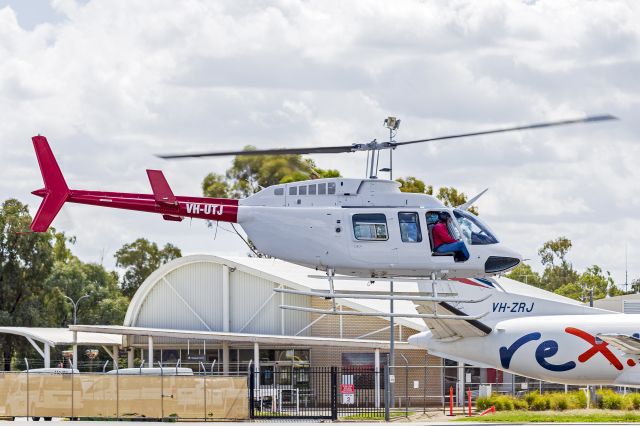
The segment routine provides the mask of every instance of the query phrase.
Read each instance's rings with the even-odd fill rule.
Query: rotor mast
[[[384,125],[389,131],[389,142],[379,142],[375,139],[367,144],[359,145],[354,144],[353,151],[367,151],[367,174],[369,178],[376,180],[378,171],[387,172],[389,173],[389,179],[392,180],[393,176],[393,150],[397,147],[394,138],[400,125],[401,121],[395,117],[389,116],[384,121]],[[380,155],[380,151],[384,149],[389,149],[389,167],[387,168],[378,169]]]

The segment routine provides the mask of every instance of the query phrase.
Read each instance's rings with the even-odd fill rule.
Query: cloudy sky
[[[30,138],[37,133],[47,136],[71,188],[149,192],[145,168],[162,168],[176,194],[199,195],[202,177],[211,170],[223,174],[231,159],[161,161],[153,153],[239,148],[249,143],[264,148],[352,143],[384,138],[383,118],[393,114],[403,119],[398,140],[433,136],[606,112],[618,116],[621,121],[412,146],[395,152],[396,176],[416,176],[436,186],[453,185],[470,194],[491,188],[479,203],[481,213],[503,241],[522,252],[538,268],[537,248],[546,240],[563,235],[574,241],[571,260],[580,269],[596,263],[611,271],[618,283],[624,283],[625,249],[628,245],[630,279],[640,277],[640,143],[640,4],[636,1],[359,1],[283,1],[0,0],[0,198],[16,197],[36,209],[39,199],[29,193],[42,185]],[[217,234],[200,221],[168,222],[152,215],[67,204],[53,225],[79,238],[75,252],[86,261],[102,261],[112,267],[114,250],[138,237],[177,244],[186,253],[217,252],[244,254],[246,250],[236,237],[221,229]],[[362,177],[364,154],[313,156],[320,167],[338,167],[345,176]]]

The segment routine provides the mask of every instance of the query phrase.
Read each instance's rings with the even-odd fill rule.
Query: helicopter
[[[389,141],[321,147],[252,150],[159,155],[164,159],[248,155],[307,154],[367,152],[367,178],[329,178],[272,185],[244,199],[175,196],[161,170],[147,170],[152,194],[143,194],[69,189],[46,138],[39,135],[32,138],[45,188],[32,191],[34,195],[44,198],[30,227],[33,232],[45,232],[63,205],[68,202],[155,213],[170,221],[181,221],[186,217],[239,224],[257,249],[266,255],[325,272],[330,280],[336,274],[355,277],[372,278],[412,277],[449,278],[488,277],[505,272],[517,266],[523,257],[503,244],[489,226],[468,210],[486,190],[459,206],[449,208],[432,195],[400,192],[400,183],[392,180],[392,151],[400,147],[441,140],[616,119],[610,115],[596,115],[575,119],[549,122],[400,142],[393,140],[401,122],[393,117],[386,118],[385,125],[389,130]],[[461,258],[458,252],[438,250],[434,243],[433,229],[440,223],[445,223],[451,238],[463,242],[469,254],[467,259]],[[377,175],[380,153],[389,150],[389,168],[380,170],[389,172],[389,179],[379,179]]]

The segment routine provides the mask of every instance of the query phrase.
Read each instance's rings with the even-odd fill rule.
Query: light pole
[[[71,302],[74,310],[73,315],[73,325],[76,325],[77,321],[77,307],[79,303],[82,299],[90,297],[89,296],[89,294],[87,294],[82,296],[75,301],[70,297],[66,295],[62,295]]]

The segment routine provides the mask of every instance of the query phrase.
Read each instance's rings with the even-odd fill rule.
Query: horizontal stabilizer
[[[640,354],[640,339],[636,337],[628,335],[622,334],[598,334],[597,337],[603,341],[615,347],[623,352],[627,354],[636,355]]]

